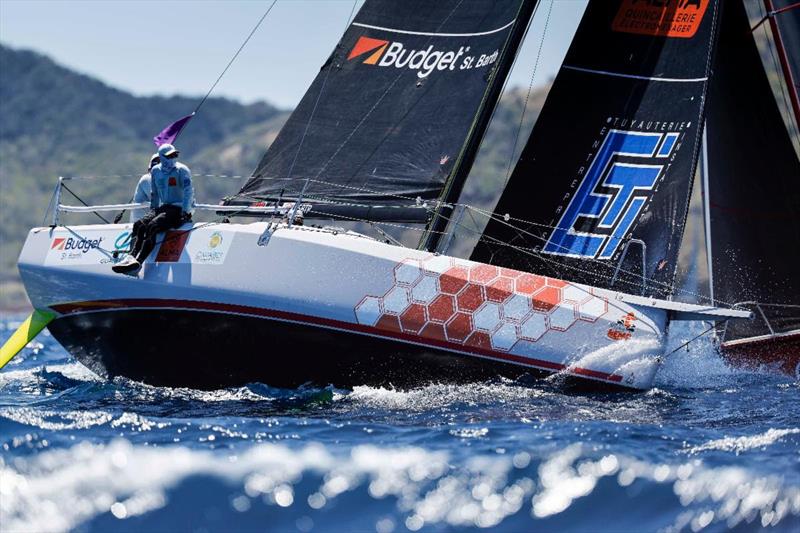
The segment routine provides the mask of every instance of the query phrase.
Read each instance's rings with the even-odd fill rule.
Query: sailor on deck
[[[151,182],[150,211],[139,220],[140,227],[130,254],[126,259],[112,267],[115,272],[130,273],[137,270],[155,247],[157,234],[177,227],[190,220],[193,207],[194,195],[190,169],[177,161],[179,151],[169,144],[163,144],[158,148],[159,163],[150,170]]]
[[[157,152],[151,156],[147,172],[141,176],[137,184],[133,198],[133,203],[142,204],[146,203],[149,204],[151,199],[151,171],[160,161],[160,157]],[[131,211],[130,221],[136,226],[136,223],[142,219],[149,210],[149,208],[136,208]]]
[[[133,203],[142,204],[149,204],[151,199],[151,177],[150,170],[161,161],[158,153],[151,156],[147,172],[141,176],[138,182],[132,199]],[[143,231],[144,226],[140,220],[149,212],[149,208],[136,208],[131,210],[130,220],[133,224],[130,240],[130,250],[137,249],[137,242],[144,237]],[[123,213],[120,213],[114,221],[116,224],[122,217]]]

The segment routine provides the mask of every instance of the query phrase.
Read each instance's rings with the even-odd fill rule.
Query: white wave
[[[667,355],[656,377],[656,385],[664,387],[698,388],[717,387],[722,383],[734,381],[742,372],[729,366],[716,350],[711,332],[694,339],[708,328],[708,324],[703,322],[675,322],[671,328],[666,351]],[[688,347],[681,347],[685,342],[689,342]]]
[[[172,424],[165,422],[157,422],[136,413],[125,412],[117,418],[111,421],[111,427],[116,428],[124,428],[133,431],[150,431],[154,429],[163,429],[170,426]]]
[[[23,369],[16,370],[10,369],[4,369],[0,376],[0,390],[12,384],[19,386],[24,389],[31,385],[38,385],[42,380],[41,374],[45,372],[58,373],[71,380],[87,382],[100,382],[104,380],[98,376],[86,367],[78,363],[65,363],[67,364],[46,365]]]
[[[759,518],[763,526],[778,524],[788,516],[800,517],[800,488],[774,476],[759,476],[742,467],[707,467],[698,458],[681,464],[654,464],[579,444],[546,455],[522,451],[515,454],[479,455],[457,460],[448,453],[415,447],[356,446],[349,453],[333,452],[318,444],[297,449],[275,444],[256,444],[239,455],[178,447],[148,447],[119,440],[106,445],[79,444],[71,448],[46,451],[30,457],[0,458],[0,520],[4,529],[18,531],[66,531],[107,512],[120,520],[169,505],[169,491],[190,476],[210,475],[234,486],[225,498],[235,512],[245,512],[260,501],[270,506],[323,508],[345,492],[362,487],[375,500],[391,496],[396,500],[396,516],[411,531],[427,526],[496,526],[528,504],[532,520],[557,515],[568,510],[576,500],[591,496],[602,479],[615,480],[623,499],[632,483],[666,484],[684,508],[672,526],[676,530],[692,527],[695,531],[714,523],[730,527]],[[307,493],[299,494],[298,482],[316,478],[320,484]]]
[[[800,428],[782,429],[771,429],[759,435],[734,437],[727,437],[710,441],[701,445],[685,450],[689,454],[695,454],[703,451],[712,450],[735,452],[737,455],[742,452],[756,448],[762,448],[770,445],[780,440],[784,437],[788,435],[800,434]]]
[[[653,378],[661,363],[660,354],[661,342],[655,335],[640,338],[634,338],[622,343],[613,343],[602,347],[588,353],[582,354],[570,361],[568,367],[554,376],[560,376],[568,374],[575,368],[584,368],[601,369],[606,372],[623,376],[628,384],[646,389],[653,383]]]
[[[385,409],[417,411],[428,411],[457,404],[475,404],[490,401],[494,402],[517,401],[542,397],[550,393],[541,390],[523,387],[509,383],[501,383],[445,384],[433,384],[406,390],[399,390],[381,387],[357,386],[350,393],[341,397],[348,401],[365,407]]]
[[[0,416],[16,422],[47,430],[67,430],[84,429],[105,424],[113,419],[112,413],[100,410],[84,411],[56,411],[27,407],[5,407],[0,409]]]
[[[65,531],[101,513],[110,512],[118,518],[134,516],[165,505],[167,501],[165,491],[191,475],[204,474],[242,483],[245,493],[251,498],[262,496],[283,507],[292,503],[292,487],[305,471],[324,473],[324,481],[318,494],[324,499],[330,499],[361,484],[365,476],[369,477],[371,495],[407,494],[411,484],[441,477],[446,470],[446,455],[417,448],[383,450],[368,446],[355,447],[348,459],[336,459],[320,446],[309,446],[299,451],[276,445],[261,445],[253,447],[240,456],[226,456],[179,447],[159,448],[132,445],[123,439],[107,445],[79,444],[71,448],[45,452],[31,458],[16,458],[8,465],[0,458],[0,521],[11,531]]]
[[[27,407],[14,407],[0,407],[0,416],[13,421],[41,429],[54,431],[71,430],[81,430],[109,424],[111,428],[121,428],[131,431],[143,432],[170,427],[170,423],[151,420],[144,416],[135,413],[125,412],[115,418],[115,415],[110,412],[101,410],[81,411],[66,411]],[[223,428],[215,426],[213,430],[219,429],[221,433],[228,434],[232,432]]]
[[[227,389],[203,390],[179,387],[161,387],[133,381],[125,378],[116,378],[114,382],[134,392],[140,401],[154,401],[164,399],[178,399],[212,403],[236,401],[264,401],[272,398],[253,391],[245,387]]]
[[[489,434],[489,429],[484,427],[485,428],[467,428],[455,429],[448,431],[451,435],[462,438],[477,438],[484,437]]]

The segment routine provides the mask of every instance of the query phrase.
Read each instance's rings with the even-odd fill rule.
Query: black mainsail
[[[530,137],[478,245],[471,256],[475,260],[594,285],[665,297],[671,290],[697,156],[704,100],[713,52],[719,6],[716,0],[653,2],[622,0],[618,1],[591,1]],[[619,272],[615,269],[624,256]]]
[[[481,109],[494,106],[497,95],[492,86],[503,81],[494,74],[502,55],[515,55],[517,43],[509,47],[509,37],[519,25],[526,27],[535,1],[509,0],[486,2],[447,0],[432,2],[425,0],[367,0],[247,183],[236,196],[234,202],[302,198],[304,203],[314,206],[306,216],[425,222],[431,212],[417,204],[438,200],[469,137],[482,134],[473,126]]]
[[[798,261],[800,240],[800,164],[774,97],[755,42],[743,3],[727,1],[722,16],[717,59],[709,93],[706,144],[707,219],[713,298],[727,304],[759,302],[761,309],[747,305],[756,312],[754,321],[733,321],[728,325],[724,340],[728,340],[800,330],[800,265]]]

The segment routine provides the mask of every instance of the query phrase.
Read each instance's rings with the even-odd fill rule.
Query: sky
[[[35,50],[74,70],[90,75],[112,86],[140,95],[204,95],[272,2],[268,0],[167,0],[108,1],[94,0],[0,0],[0,42],[13,47]],[[341,36],[354,6],[354,0],[279,0],[212,94],[247,102],[264,100],[283,108],[290,108],[296,105]],[[557,71],[588,0],[541,0],[531,29],[509,80],[510,85],[529,86],[538,56],[534,85],[547,82]],[[542,36],[547,21],[547,32]]]

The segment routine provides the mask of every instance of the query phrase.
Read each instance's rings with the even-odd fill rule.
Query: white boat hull
[[[382,243],[357,234],[305,227],[278,227],[265,245],[258,245],[267,223],[196,225],[188,234],[170,233],[135,278],[111,272],[115,250],[124,248],[129,225],[107,225],[32,229],[19,259],[19,269],[33,306],[59,313],[49,328],[59,341],[83,363],[104,376],[122,375],[158,385],[182,385],[208,388],[257,381],[278,386],[296,386],[308,381],[345,386],[366,383],[410,384],[416,381],[464,380],[489,375],[557,374],[587,382],[638,389],[650,388],[663,354],[669,310],[635,302],[637,297]]]

